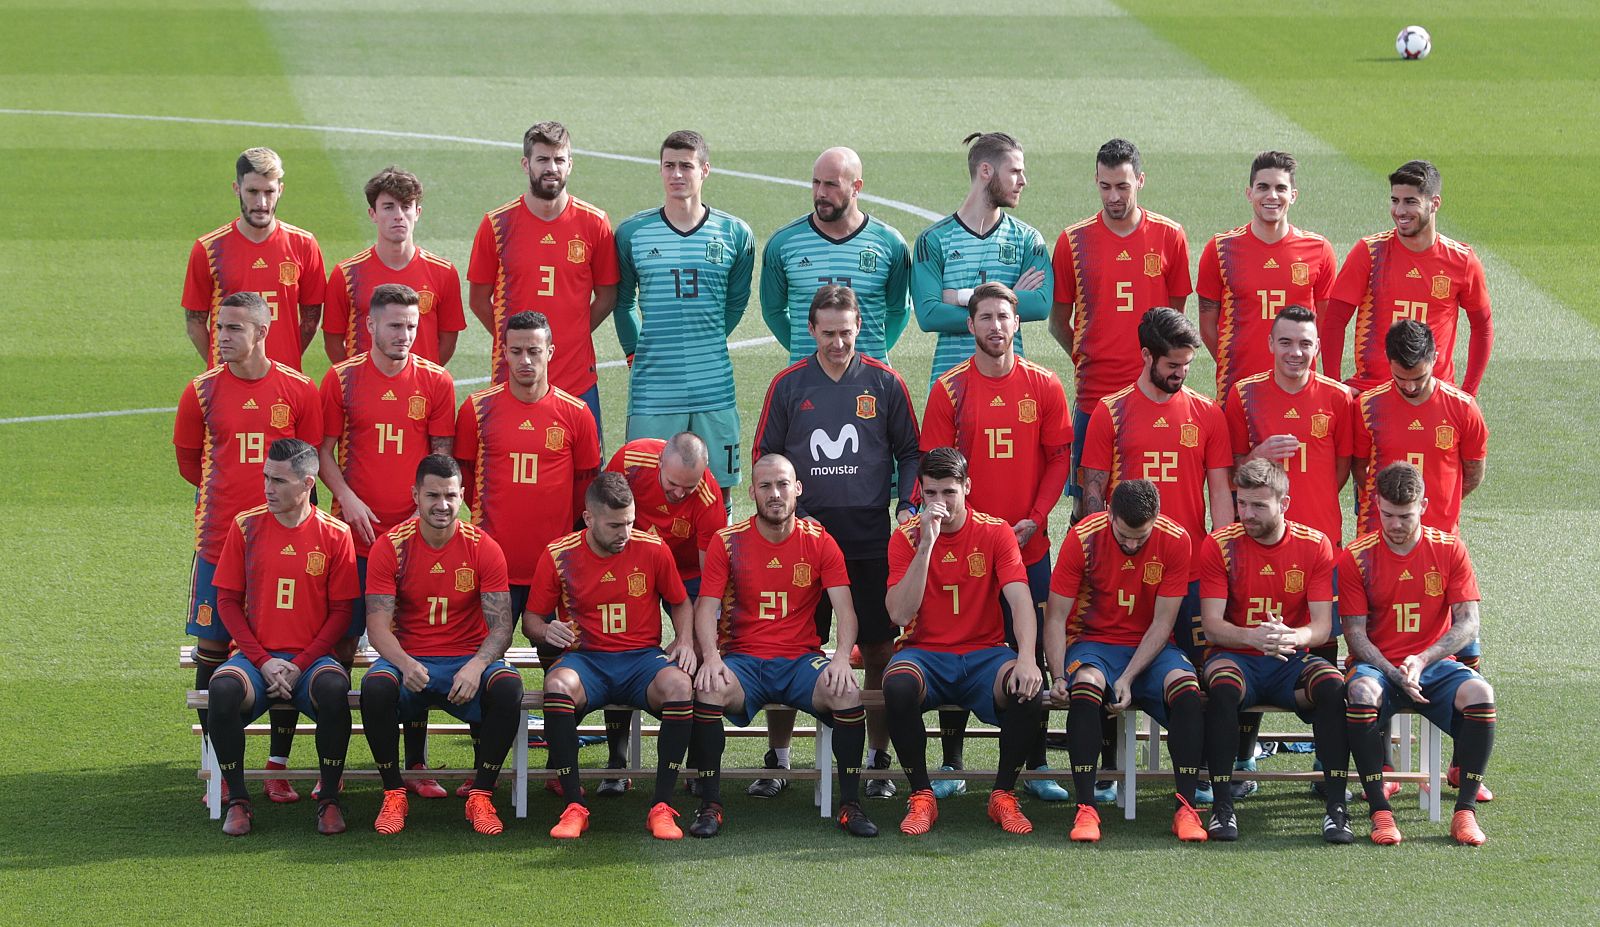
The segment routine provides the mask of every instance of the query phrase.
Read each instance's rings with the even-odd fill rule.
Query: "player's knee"
[[[922,699],[922,687],[915,674],[909,671],[897,671],[891,670],[885,674],[882,688],[885,707],[899,710],[914,710],[920,707]]]
[[[1487,704],[1492,704],[1494,700],[1494,691],[1487,681],[1480,679],[1473,679],[1461,685],[1456,694],[1454,707],[1459,710],[1470,705]]]
[[[244,708],[248,689],[244,680],[233,672],[214,674],[208,688],[208,700],[209,710],[216,716],[238,715]]]
[[[1381,703],[1382,691],[1378,683],[1369,677],[1360,677],[1349,682],[1346,695],[1348,702],[1353,705],[1375,706]]]
[[[361,702],[364,708],[369,705],[398,702],[399,686],[397,679],[387,673],[369,673],[363,677],[360,689]]]
[[[524,692],[524,686],[520,673],[510,672],[502,672],[492,676],[484,690],[485,698],[493,704],[519,706]]]
[[[652,687],[656,689],[661,701],[688,701],[692,699],[693,693],[692,681],[688,675],[677,667],[671,667],[658,673]]]
[[[229,659],[229,652],[225,642],[202,641],[195,646],[193,653],[193,658],[198,665],[214,668],[219,667]]]
[[[548,694],[559,694],[567,697],[575,702],[580,697],[582,688],[581,683],[577,675],[569,670],[554,670],[546,673],[543,685],[544,692]]]
[[[1090,666],[1083,666],[1071,675],[1070,685],[1076,685],[1081,683],[1087,686],[1092,686],[1102,689],[1106,689],[1106,680],[1104,675],[1098,668]]]
[[[327,669],[317,673],[311,684],[311,696],[313,703],[319,710],[323,710],[348,704],[349,678],[342,670],[338,671]]]

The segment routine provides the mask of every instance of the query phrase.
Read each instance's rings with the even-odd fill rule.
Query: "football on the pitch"
[[[1431,38],[1427,30],[1420,26],[1412,25],[1406,27],[1400,31],[1396,38],[1396,49],[1402,59],[1411,60],[1426,58],[1431,51]]]

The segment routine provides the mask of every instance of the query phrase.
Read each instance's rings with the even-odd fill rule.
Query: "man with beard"
[[[530,127],[524,135],[521,165],[530,185],[526,193],[486,214],[477,231],[468,268],[470,309],[492,335],[491,381],[504,383],[509,377],[504,349],[506,319],[520,311],[540,311],[549,319],[555,341],[563,346],[548,374],[551,384],[583,400],[589,406],[600,432],[601,415],[592,333],[615,308],[618,274],[614,240],[606,212],[569,194],[565,188],[573,165],[569,132],[560,122],[541,122]]]
[[[860,311],[860,333],[855,349],[881,362],[897,341],[909,320],[910,251],[899,231],[862,211],[859,196],[863,185],[861,160],[853,149],[838,147],[825,150],[815,162],[812,181],[813,211],[776,231],[763,250],[760,296],[764,320],[776,339],[790,351],[790,363],[801,361],[817,348],[807,326],[812,295],[825,285],[853,289]]]
[[[725,742],[723,714],[742,728],[768,703],[786,704],[810,713],[834,731],[833,754],[839,771],[841,803],[838,825],[853,836],[876,837],[877,829],[859,805],[859,791],[865,735],[865,712],[849,658],[857,630],[850,581],[841,550],[821,524],[796,517],[796,504],[803,489],[788,458],[768,453],[753,464],[750,493],[758,508],[750,520],[721,529],[707,553],[700,594],[695,607],[695,634],[700,656],[689,761],[699,772],[700,809],[688,832],[695,837],[714,837],[723,823],[719,768]],[[831,659],[821,651],[824,637],[815,619],[820,599],[826,595],[838,620],[836,647]]]
[[[926,404],[920,441],[923,450],[953,446],[967,458],[973,483],[970,505],[1005,522],[1016,537],[1026,572],[1030,606],[1028,615],[1014,614],[1002,599],[1007,643],[1017,647],[1019,622],[1031,625],[1035,641],[1049,593],[1050,573],[1048,518],[1064,487],[1072,434],[1065,391],[1053,371],[1016,356],[1014,343],[1019,325],[1016,294],[1000,283],[989,282],[976,287],[968,306],[968,328],[978,350],[938,378]],[[966,712],[952,710],[941,713],[945,769],[959,769]],[[1035,796],[1048,801],[1067,801],[1069,793],[1051,780],[1030,779],[1024,787]],[[1046,766],[1044,731],[1042,724],[1028,756],[1029,769]],[[946,779],[934,786],[935,797],[944,798],[965,791],[963,781]]]
[[[283,165],[277,153],[267,148],[251,148],[237,157],[234,189],[241,217],[199,238],[191,250],[182,298],[189,338],[208,367],[224,362],[212,337],[221,300],[230,293],[257,292],[267,304],[271,326],[267,357],[298,372],[304,351],[314,337],[321,314],[326,282],[323,260],[314,235],[277,219],[276,208],[283,189]]]
[[[1199,546],[1206,536],[1207,495],[1212,526],[1231,524],[1234,514],[1229,481],[1232,459],[1226,422],[1215,403],[1184,385],[1190,365],[1202,344],[1194,323],[1173,309],[1163,307],[1146,311],[1137,328],[1144,369],[1135,382],[1103,398],[1093,411],[1084,441],[1083,482],[1085,508],[1090,514],[1103,510],[1108,493],[1125,479],[1146,479],[1161,493],[1161,512],[1184,529],[1191,542],[1190,588],[1178,616],[1175,639],[1196,666],[1203,665],[1206,643],[1200,624],[1197,565]]]
[[[1050,314],[1050,332],[1072,358],[1076,380],[1075,442],[1069,472],[1069,493],[1075,497],[1074,519],[1100,509],[1086,507],[1079,478],[1089,418],[1102,398],[1120,389],[1139,376],[1142,364],[1134,335],[1144,312],[1166,306],[1181,314],[1192,288],[1186,239],[1181,224],[1138,206],[1138,195],[1145,182],[1140,153],[1132,142],[1116,137],[1102,145],[1096,154],[1095,179],[1103,209],[1098,213],[1065,229],[1058,238],[1053,259],[1055,303]]]
[[[930,377],[930,389],[939,376],[968,357],[971,347],[968,311],[974,289],[986,282],[1001,283],[1016,293],[1019,322],[1047,319],[1054,290],[1047,247],[1039,232],[1003,210],[1015,208],[1027,183],[1022,145],[1009,134],[994,132],[967,135],[970,188],[957,212],[928,226],[916,239],[910,288],[917,322],[923,331],[938,333]],[[1016,355],[1024,354],[1020,330],[1016,338]]]
[[[1394,322],[1408,319],[1426,323],[1440,347],[1432,373],[1442,380],[1455,384],[1454,355],[1458,314],[1464,311],[1471,327],[1467,366],[1461,389],[1475,397],[1485,374],[1493,343],[1493,322],[1483,266],[1471,247],[1439,234],[1436,224],[1442,186],[1439,170],[1428,161],[1416,160],[1405,163],[1389,176],[1392,229],[1365,238],[1353,245],[1334,284],[1323,334],[1323,372],[1340,378],[1347,325],[1355,317],[1354,372],[1348,383],[1359,392],[1375,387],[1388,378],[1383,339]]]

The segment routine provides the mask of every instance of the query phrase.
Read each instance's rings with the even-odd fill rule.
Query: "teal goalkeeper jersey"
[[[910,313],[908,298],[911,252],[898,230],[868,215],[861,226],[843,239],[831,239],[817,228],[811,213],[779,229],[765,245],[760,287],[761,307],[765,323],[776,339],[789,350],[791,364],[815,352],[816,345],[808,329],[809,307],[818,288],[827,284],[852,288],[861,310],[861,329],[856,342],[856,351],[882,361],[906,327]]]
[[[967,327],[967,308],[942,302],[942,290],[974,288],[985,282],[998,282],[1012,288],[1024,271],[1035,268],[1044,271],[1044,283],[1037,289],[1018,292],[1018,315],[1021,322],[1047,320],[1053,297],[1054,278],[1048,248],[1040,232],[1004,211],[999,222],[986,235],[978,236],[953,213],[923,230],[916,240],[911,282],[911,293],[919,327],[938,334],[929,383],[930,390],[939,376],[974,353],[974,341]],[[1023,355],[1023,337],[1020,325],[1014,344],[1018,357]]]
[[[750,297],[754,262],[754,235],[745,221],[707,206],[704,218],[693,230],[682,234],[668,223],[662,209],[643,210],[622,222],[616,229],[620,276],[615,314],[618,339],[625,352],[633,356],[630,383],[629,414],[664,414],[726,410],[736,406],[733,375],[726,339],[742,318]]]

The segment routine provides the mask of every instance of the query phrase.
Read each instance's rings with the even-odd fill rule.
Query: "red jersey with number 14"
[[[1322,532],[1290,521],[1286,523],[1284,535],[1276,544],[1268,546],[1250,537],[1241,523],[1227,525],[1210,535],[1202,546],[1200,556],[1200,594],[1203,599],[1226,599],[1224,620],[1240,628],[1252,628],[1276,614],[1290,628],[1308,627],[1311,619],[1309,605],[1313,602],[1333,602],[1334,549]],[[1227,653],[1260,653],[1250,648],[1226,648]]]
[[[939,535],[934,544],[927,570],[923,599],[916,616],[906,625],[896,646],[952,653],[966,653],[1006,643],[1000,601],[1004,585],[1028,581],[1015,536],[1006,521],[968,508],[966,522],[955,533]],[[888,550],[890,588],[901,581],[911,565],[924,528],[920,514],[897,527],[891,534]]]
[[[1339,501],[1338,461],[1352,456],[1356,416],[1354,400],[1343,383],[1313,372],[1308,383],[1297,392],[1289,393],[1278,384],[1271,370],[1245,378],[1236,383],[1224,407],[1234,455],[1243,456],[1271,436],[1288,434],[1300,442],[1296,456],[1276,462],[1286,470],[1290,485],[1290,506],[1294,520],[1323,532],[1335,545],[1342,539],[1343,509]]]
[[[412,352],[431,361],[440,362],[440,332],[460,332],[466,328],[458,271],[448,260],[418,247],[410,263],[398,270],[389,268],[376,253],[376,248],[370,248],[336,265],[329,278],[322,327],[324,332],[342,335],[347,358],[371,350],[371,336],[367,326],[372,293],[378,286],[393,283],[409,286],[419,295],[419,322]]]
[[[1125,554],[1116,540],[1109,512],[1102,511],[1079,521],[1063,541],[1051,579],[1051,593],[1069,599],[1072,605],[1067,620],[1068,644],[1081,640],[1124,646],[1137,646],[1154,621],[1155,600],[1159,597],[1182,597],[1187,593],[1192,544],[1183,528],[1164,515],[1158,515],[1152,533],[1136,554]]]
[[[1471,560],[1460,538],[1425,526],[1420,540],[1408,555],[1396,555],[1378,531],[1363,535],[1346,547],[1338,562],[1340,615],[1366,615],[1368,637],[1386,660],[1398,666],[1408,656],[1419,654],[1441,639],[1453,624],[1450,606],[1467,601],[1478,601],[1480,597]]]
[[[327,622],[330,602],[357,599],[360,591],[350,529],[343,522],[315,508],[299,526],[287,527],[264,505],[244,511],[233,520],[213,579],[216,587],[244,592],[244,613],[259,644],[266,651],[299,653],[309,647]]]
[[[577,639],[568,649],[587,652],[616,652],[661,646],[662,638],[662,602],[674,607],[688,597],[665,544],[653,535],[634,529],[622,553],[606,556],[597,555],[587,541],[588,529],[566,535],[548,546],[539,559],[526,608],[528,615],[556,615],[560,620],[576,624]]]
[[[320,306],[325,300],[326,273],[316,238],[309,232],[278,220],[272,233],[260,244],[251,241],[239,232],[234,221],[199,238],[191,250],[181,303],[186,311],[207,314],[208,358],[213,365],[221,362],[214,341],[215,314],[223,297],[245,291],[259,293],[269,306],[271,321],[267,337],[268,357],[295,370],[301,369],[302,353],[299,323],[299,306]]]
[[[452,536],[442,548],[435,549],[423,538],[418,517],[413,517],[394,528],[373,545],[368,563],[367,596],[395,596],[393,630],[402,648],[413,657],[453,657],[474,655],[487,636],[488,628],[481,601],[482,594],[510,592],[502,549],[487,533],[469,524],[456,522]]]
[[[794,658],[822,652],[815,619],[815,610],[826,589],[850,586],[843,556],[836,542],[820,524],[798,518],[788,539],[776,544],[767,541],[758,528],[756,515],[742,522],[723,528],[708,549],[699,595],[721,599],[718,645],[721,652],[747,654],[761,659]]]

